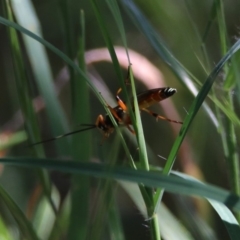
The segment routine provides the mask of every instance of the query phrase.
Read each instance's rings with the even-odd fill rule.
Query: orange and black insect
[[[175,123],[182,124],[182,122],[169,119],[147,109],[152,105],[169,97],[170,97],[178,91],[175,88],[165,87],[163,88],[157,88],[145,91],[137,95],[138,103],[140,111],[144,111],[148,113],[157,119],[167,120],[167,121]],[[87,126],[87,128],[80,129],[69,133],[65,134],[43,141],[32,144],[35,145],[43,143],[48,142],[73,134],[89,130],[91,129],[98,128],[102,131],[104,138],[108,138],[110,134],[114,132],[114,126],[108,114],[104,117],[101,113],[97,118],[95,124],[82,124],[82,126]],[[121,99],[119,95],[121,91],[121,87],[117,92],[116,97],[117,102],[117,106],[113,108],[108,105],[108,109],[109,108],[116,122],[119,126],[123,126],[127,127],[130,132],[134,133],[134,130],[129,126],[132,124],[131,121],[127,106]]]

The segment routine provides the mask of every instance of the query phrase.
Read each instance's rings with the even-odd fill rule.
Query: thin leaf
[[[19,228],[24,236],[28,239],[35,240],[39,239],[31,223],[26,218],[24,214],[14,201],[12,199],[2,187],[0,185],[0,194],[1,198],[4,202],[19,226]]]
[[[143,14],[137,7],[132,0],[121,0],[120,2],[122,3],[128,14],[132,20],[136,25],[139,29],[145,36],[156,52],[168,66],[171,70],[176,76],[190,91],[195,97],[198,92],[197,88],[194,86],[193,82],[188,73],[181,64],[173,55],[167,47],[161,37],[150,24],[149,22]],[[210,108],[209,108],[205,102],[204,107],[215,126],[218,126],[218,121]]]
[[[85,176],[73,176],[72,180],[71,199],[71,209],[69,222],[68,235],[68,239],[74,239],[78,238],[82,239],[86,239],[87,234],[88,230],[88,225],[90,190],[90,185],[89,178]],[[77,126],[81,121],[86,123],[90,122],[90,103],[88,87],[86,83],[82,77],[75,74],[71,77],[72,95],[72,110],[73,126]],[[88,162],[91,156],[92,149],[91,148],[92,146],[88,143],[92,141],[90,136],[91,132],[86,132],[82,134],[74,134],[72,137],[72,154],[75,160],[83,159]],[[80,24],[81,28],[79,31],[79,35],[78,57],[77,59],[78,65],[86,75],[86,68],[84,59],[85,45],[85,22],[84,13],[82,10],[80,13]]]
[[[38,43],[31,38],[29,38],[23,31],[22,34],[23,39],[27,53],[36,82],[41,93],[46,103],[46,108],[52,131],[53,129],[53,135],[59,135],[60,133],[67,132],[67,123],[66,118],[59,102],[56,95],[53,82],[53,78],[49,61],[47,55],[46,50],[43,45]],[[13,10],[18,23],[27,28],[33,30],[40,38],[42,35],[40,25],[37,15],[31,1],[29,0],[11,0]],[[69,150],[68,139],[65,139],[56,143],[58,150],[61,154],[65,155],[69,154]]]
[[[206,198],[218,214],[223,222],[228,232],[230,237],[234,240],[238,240],[240,235],[240,227],[238,222],[230,210],[223,204],[214,200],[207,198]],[[197,182],[203,184],[198,180],[192,177],[185,174],[180,173],[173,171],[172,174],[181,177],[182,179],[186,179],[188,180]]]
[[[137,183],[142,183],[147,186],[152,187],[163,188],[172,193],[176,193],[190,196],[194,196],[205,197],[219,202],[224,204],[228,207],[233,209],[240,212],[240,197],[237,196],[228,191],[222,189],[218,187],[207,184],[203,184],[196,182],[191,181],[174,176],[169,176],[162,174],[158,172],[138,170],[137,171],[132,169],[121,167],[114,167],[109,168],[107,165],[101,164],[57,160],[58,159],[51,159],[21,158],[16,159],[14,158],[1,158],[0,163],[6,165],[26,167],[35,168],[44,168],[50,170],[54,170],[74,174],[82,174],[95,177],[100,177],[108,179],[112,179],[129,181]]]
[[[223,57],[210,74],[206,80],[206,81],[197,96],[193,102],[187,115],[184,121],[179,134],[176,139],[173,145],[167,161],[163,171],[164,174],[168,174],[171,170],[175,160],[178,151],[193,120],[210,90],[218,74],[221,70],[226,62],[233,56],[235,52],[239,50],[240,46],[240,39],[239,41],[235,43],[225,56]],[[155,198],[156,204],[156,208],[154,209],[157,209],[157,207],[160,202],[162,195],[162,193],[159,189],[158,191]]]

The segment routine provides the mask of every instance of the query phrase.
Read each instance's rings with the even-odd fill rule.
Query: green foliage
[[[0,161],[4,167],[0,183],[1,208],[6,207],[7,213],[1,216],[1,231],[7,239],[63,239],[66,235],[68,239],[141,239],[144,223],[149,226],[147,239],[215,239],[223,234],[231,239],[239,239],[240,201],[238,135],[240,123],[238,116],[239,102],[239,80],[239,57],[240,39],[231,45],[228,30],[229,4],[216,0],[211,6],[204,2],[188,3],[177,3],[170,1],[163,1],[161,5],[156,1],[134,3],[130,0],[109,0],[102,2],[94,0],[80,6],[77,1],[63,1],[48,3],[52,12],[52,19],[40,11],[41,7],[26,0],[10,1],[3,1],[0,23],[6,26],[7,47],[11,50],[11,58],[4,64],[0,61],[2,66],[11,69],[10,74],[3,77],[8,81],[14,79],[16,91],[12,90],[8,108],[21,108],[24,124],[17,119],[17,125],[10,121],[10,132],[7,141],[1,141],[0,150],[10,150],[3,152]],[[177,86],[179,90],[176,99],[176,107],[169,105],[169,113],[181,108],[186,108],[187,114],[181,127],[165,122],[154,123],[149,115],[147,124],[140,116],[136,92],[141,86],[134,75],[145,67],[129,53],[131,48],[149,57],[161,70],[170,85]],[[74,130],[81,124],[94,124],[97,115],[104,114],[104,110],[112,120],[115,130],[108,139],[104,139],[97,131],[87,131],[46,144],[44,153],[43,146],[25,147],[41,139],[39,130],[43,129],[49,138]],[[120,86],[123,90],[122,97],[128,107],[132,125],[136,134],[129,136],[117,124],[110,108],[116,106],[105,100],[106,93],[98,75],[97,69],[115,94]],[[102,64],[95,69],[89,66],[86,51],[102,44],[106,46],[110,56],[111,66]],[[124,217],[124,207],[131,206],[121,192],[127,194],[141,214],[141,226],[132,226],[129,234],[127,230],[129,223]],[[70,87],[65,87],[60,97],[55,93],[60,91],[58,79],[69,78]],[[53,79],[53,71],[59,71],[63,63],[67,65],[61,72],[55,82]],[[7,172],[16,189],[22,188],[21,194],[11,190]],[[122,59],[115,45],[122,45],[126,61]],[[200,207],[200,199],[208,200],[210,206]],[[214,220],[226,226],[225,232],[215,224],[211,224]],[[126,83],[121,66],[125,67],[130,88]],[[185,174],[175,172],[171,169],[177,164]],[[208,183],[197,180],[189,175],[198,177],[205,176]],[[31,100],[36,93],[42,96],[43,100]],[[136,210],[131,208],[127,218],[131,218]],[[166,161],[160,161],[158,154],[167,156]],[[45,109],[44,116],[37,114],[40,108]],[[215,210],[219,217],[213,217],[211,209]],[[18,236],[14,236],[13,228],[18,229]],[[44,31],[51,25],[51,34]],[[19,99],[17,107],[12,98]],[[43,34],[37,17],[41,19]],[[18,131],[21,125],[25,127],[23,131]],[[223,83],[219,83],[220,73]],[[54,173],[51,179],[48,172]],[[57,179],[56,174],[63,174]],[[102,56],[95,55],[96,60]],[[26,144],[26,133],[29,139]],[[169,193],[165,199],[165,191]],[[146,86],[151,78],[145,82]],[[174,139],[170,133],[174,132]],[[27,169],[28,174],[23,173]]]

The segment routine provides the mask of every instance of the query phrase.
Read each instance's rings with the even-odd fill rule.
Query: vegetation
[[[238,3],[224,3],[220,0],[195,2],[111,0],[101,1],[93,0],[82,3],[78,1],[5,1],[1,3],[0,13],[2,84],[1,119],[2,129],[0,145],[2,167],[0,193],[1,201],[0,230],[3,239],[169,239],[239,239],[240,233],[239,223],[240,219],[239,153],[238,144],[240,95],[239,72],[239,54],[240,42],[237,38],[238,30]],[[156,122],[149,114],[139,112],[136,93],[149,89],[168,86],[179,89],[177,94],[151,108],[156,112],[171,119],[183,121],[182,125],[160,120]],[[95,129],[37,145],[32,144],[76,130],[86,128],[80,124],[94,124],[98,115],[108,113],[116,130],[106,139]],[[113,95],[122,87],[120,96],[128,106],[133,102],[134,107],[129,109],[135,136],[125,128],[118,127],[107,104],[113,107],[117,106]],[[129,75],[126,83],[128,67]]]

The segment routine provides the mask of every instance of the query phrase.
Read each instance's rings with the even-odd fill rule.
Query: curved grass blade
[[[159,226],[161,234],[161,235],[164,239],[181,240],[193,240],[192,236],[190,234],[184,226],[179,221],[168,209],[162,202],[158,210],[157,214],[159,218]],[[138,187],[137,184],[122,181],[118,181],[118,183],[124,190],[129,196],[137,207],[145,219],[148,219],[148,217],[145,204]],[[171,230],[174,229],[174,231]]]
[[[25,34],[34,39],[42,44],[57,55],[58,56],[65,62],[68,64],[81,76],[98,98],[102,104],[104,106],[105,106],[105,102],[101,95],[91,82],[88,78],[86,74],[67,56],[61,51],[51,44],[42,38],[38,36],[32,32],[24,28],[19,25],[8,20],[2,17],[0,17],[0,23],[9,27],[15,28],[17,30]],[[107,107],[104,108],[110,113]]]
[[[53,132],[53,136],[58,135],[62,132],[67,132],[67,121],[62,108],[56,95],[53,82],[53,78],[50,64],[48,59],[46,50],[42,44],[40,44],[27,36],[23,31],[22,36],[23,40],[34,77],[37,84],[38,88],[46,103],[46,109],[49,120],[50,125]],[[37,14],[36,13],[32,3],[30,0],[19,0],[21,1],[12,0],[11,2],[12,6],[16,19],[18,23],[26,28],[31,30],[40,37],[42,37],[41,29]],[[65,155],[69,155],[69,146],[68,139],[65,139],[56,143],[57,149],[60,154]],[[36,139],[35,142],[40,140]]]
[[[221,219],[227,230],[231,239],[234,240],[238,240],[240,235],[240,227],[238,222],[235,217],[229,209],[223,204],[214,200],[206,198],[215,210]],[[186,179],[190,181],[194,181],[199,183],[204,184],[198,180],[192,177],[185,174],[173,171],[172,170],[171,175],[175,175],[180,177],[181,178]]]
[[[230,183],[231,189],[235,194],[240,195],[240,190],[239,167],[239,155],[237,149],[238,147],[236,134],[233,122],[228,118],[224,121],[219,114],[220,131],[225,158],[228,164],[228,174],[230,179]],[[217,15],[219,30],[220,40],[222,55],[225,55],[227,51],[228,42],[225,18],[224,13],[224,6],[222,0],[217,0]],[[227,101],[228,102],[227,107],[234,113],[235,107],[233,101],[233,96],[231,92],[232,91],[228,91],[226,95]],[[237,57],[237,53],[231,60],[232,69],[234,69],[234,74],[236,78],[239,74],[238,67],[238,62],[236,62]],[[226,64],[224,67],[224,72],[228,73],[230,72],[229,68]],[[239,213],[235,214],[240,222],[240,215]],[[239,96],[238,99],[239,101]]]
[[[125,95],[127,104],[130,105],[130,101],[123,78],[119,63],[115,52],[113,44],[103,19],[98,5],[96,1],[97,0],[91,0],[91,3],[93,7],[95,15],[98,21],[100,27],[106,44],[110,54],[117,76],[122,88]],[[117,133],[121,140],[127,156],[132,167],[136,167],[133,160],[126,143],[122,135],[114,118],[109,110],[108,109],[108,113],[114,126]],[[130,108],[130,116],[132,120],[132,123],[135,124],[133,113],[132,112]]]
[[[163,60],[180,81],[183,82],[185,86],[189,89],[191,93],[195,96],[197,95],[198,91],[189,75],[182,65],[178,61],[169,50],[159,34],[155,30],[150,24],[146,18],[142,13],[137,7],[132,0],[121,0],[120,2],[122,3],[128,14],[139,30],[143,33],[157,53]],[[218,121],[215,116],[215,115],[205,102],[204,107],[215,126],[218,126]]]
[[[112,59],[113,65],[115,69],[115,71],[119,81],[123,83],[123,76],[121,70],[116,54],[113,46],[112,41],[109,34],[103,19],[98,5],[96,1],[97,0],[91,0],[91,1],[95,15],[98,21],[100,27],[106,44]],[[125,84],[121,84],[123,85]],[[121,86],[123,87],[125,86]]]
[[[38,36],[30,31],[22,27],[17,24],[10,21],[2,17],[0,17],[0,23],[1,23],[9,27],[12,27],[21,32],[29,36],[42,44],[53,52],[57,55],[64,61],[72,67],[82,78],[88,85],[97,97],[110,117],[112,117],[111,119],[114,124],[115,127],[116,125],[116,130],[123,141],[123,145],[125,150],[127,154],[126,155],[129,159],[130,162],[134,167],[134,163],[132,158],[128,150],[127,145],[123,139],[122,135],[121,135],[116,123],[116,122],[112,116],[110,111],[108,107],[107,108],[106,103],[105,101],[99,92],[89,80],[86,74],[68,57],[54,46],[42,38]]]
[[[67,235],[69,240],[75,240],[77,235],[79,239],[87,239],[89,219],[88,220],[89,215],[90,184],[89,177],[85,176],[81,176],[77,175],[72,177],[72,186],[70,194],[71,194],[71,206],[68,229]],[[72,113],[73,125],[75,126],[81,122],[90,122],[90,111],[91,107],[90,102],[89,90],[83,78],[75,74],[71,76],[72,96]],[[87,163],[91,157],[92,150],[91,141],[91,132],[87,132],[83,134],[74,134],[72,137],[72,154],[75,160],[84,159]],[[84,13],[82,10],[79,15],[80,28],[79,30],[78,53],[77,59],[78,65],[86,75],[86,69],[84,56],[85,50],[85,20]],[[89,129],[96,127],[95,123],[92,125],[87,128]]]
[[[150,171],[136,170],[123,167],[109,167],[108,165],[102,164],[88,163],[72,161],[65,161],[54,159],[19,158],[18,159],[12,158],[1,158],[0,163],[7,165],[34,168],[44,168],[50,170],[54,170],[74,174],[82,174],[95,177],[99,177],[108,179],[112,179],[129,181],[137,183],[142,183],[145,185],[150,187],[163,188],[167,191],[172,193],[185,195],[192,196],[205,197],[210,199],[215,200],[224,204],[228,207],[233,209],[240,212],[240,198],[234,194],[230,192],[215,186],[208,184],[203,184],[198,182],[190,181],[186,179],[181,179],[175,176],[168,176],[164,174],[154,171]]]
[[[167,161],[163,171],[164,174],[168,174],[171,170],[175,160],[178,151],[193,120],[210,90],[218,74],[221,70],[226,62],[234,55],[234,53],[238,51],[240,47],[240,40],[238,40],[231,48],[228,52],[219,62],[210,74],[206,80],[206,81],[195,99],[192,104],[190,108],[189,113],[185,119],[182,126],[178,136],[177,137],[173,145]],[[156,210],[161,200],[161,194],[162,194],[161,190],[158,190],[155,198],[156,204],[155,210]]]
[[[2,187],[0,185],[0,192],[1,200],[3,200],[9,210],[19,226],[19,228],[23,235],[26,239],[37,240],[39,239],[32,225],[26,218],[24,214],[14,201],[12,199]]]
[[[13,63],[15,80],[18,94],[19,102],[25,121],[25,125],[31,142],[39,141],[40,137],[39,128],[38,129],[37,119],[33,107],[32,103],[32,99],[30,95],[30,88],[28,80],[29,80],[27,76],[21,49],[19,41],[17,35],[16,30],[10,27],[9,31],[9,36],[11,44],[11,48]],[[38,170],[37,173],[44,190],[44,192],[48,199],[55,213],[57,211],[53,202],[51,198],[51,185],[47,174],[43,171]],[[35,155],[39,157],[44,157],[44,153],[42,147],[34,148]],[[13,20],[11,9],[9,5],[7,5],[7,15],[10,20]],[[57,114],[56,112],[53,113]]]
[[[123,44],[126,50],[126,53],[128,58],[129,66],[131,62],[129,56],[128,52],[127,41],[124,26],[120,11],[119,7],[116,0],[106,0],[107,3],[110,9],[118,27],[118,29],[120,33],[121,38],[123,42]]]
[[[172,161],[175,159],[178,150],[185,136],[190,125],[198,111],[207,95],[209,92],[218,74],[221,70],[226,62],[233,56],[235,52],[239,50],[240,46],[240,40],[238,40],[231,48],[228,52],[220,61],[216,66],[208,77],[206,81],[201,89],[199,93],[193,102],[190,108],[189,113],[185,119],[183,125],[177,138],[172,148],[172,150],[170,154],[168,159]]]

